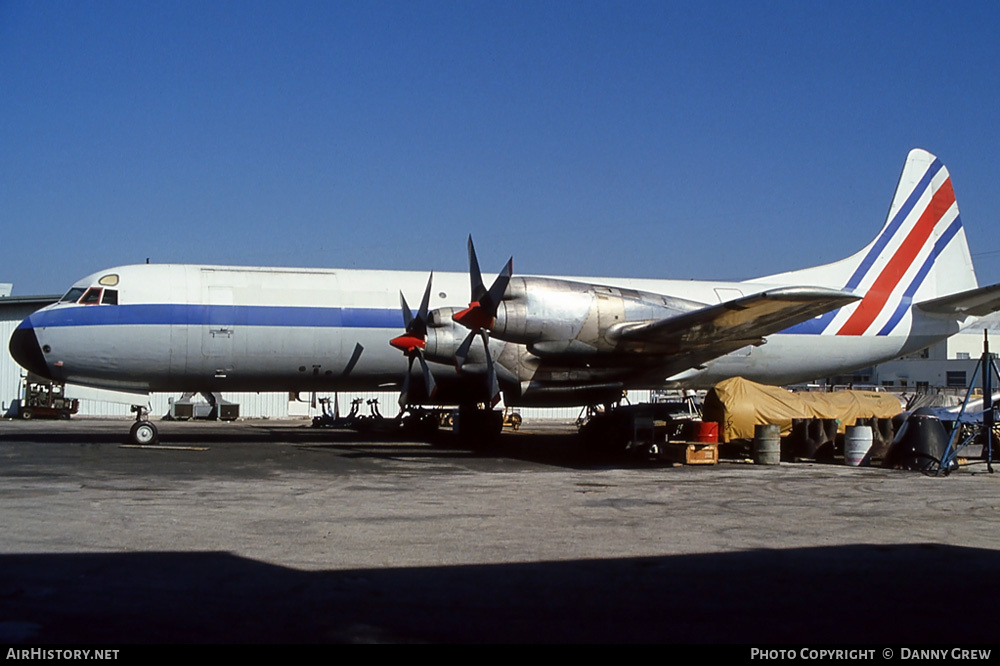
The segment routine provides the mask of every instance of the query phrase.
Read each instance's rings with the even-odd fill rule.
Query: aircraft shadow
[[[998,553],[990,550],[930,544],[866,545],[635,558],[411,568],[301,571],[251,560],[223,552],[181,552],[3,555],[0,564],[0,643],[90,643],[333,642],[508,642],[851,643],[978,643],[995,639]]]
[[[584,448],[574,428],[566,427],[540,431],[505,431],[493,442],[461,438],[449,429],[442,429],[428,437],[418,439],[398,431],[367,431],[260,423],[158,422],[161,446],[210,446],[214,444],[288,443],[305,448],[336,453],[352,458],[395,458],[401,456],[426,459],[488,457],[507,458],[573,469],[592,469],[614,467],[664,467],[670,464],[647,459],[595,453]],[[121,445],[126,443],[129,421],[67,422],[32,423],[30,429],[18,429],[0,433],[0,439],[48,444],[98,444]]]
[[[394,457],[398,456],[439,458],[444,455],[450,458],[461,457],[486,457],[505,458],[575,469],[656,465],[645,460],[631,459],[623,455],[612,456],[597,454],[584,449],[576,432],[503,432],[497,440],[491,442],[463,439],[449,430],[443,430],[421,442],[400,442],[399,438],[381,437],[361,438],[340,433],[323,434],[314,438],[311,444],[300,444],[319,450],[341,451],[352,457]]]

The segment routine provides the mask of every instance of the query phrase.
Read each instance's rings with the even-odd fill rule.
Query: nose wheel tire
[[[155,445],[158,441],[158,433],[156,427],[150,421],[137,421],[131,428],[129,435],[130,442],[137,445]]]

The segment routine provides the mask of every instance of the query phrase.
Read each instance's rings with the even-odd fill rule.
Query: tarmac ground
[[[527,424],[487,450],[469,451],[444,440],[435,445],[310,428],[302,421],[160,422],[161,447],[124,448],[129,422],[118,420],[0,422],[0,643],[435,642],[577,642],[850,643],[906,644],[995,642],[1000,555],[1000,480],[980,463],[942,478],[901,471],[807,463],[759,466],[726,462],[712,466],[598,462],[581,455],[572,427]]]

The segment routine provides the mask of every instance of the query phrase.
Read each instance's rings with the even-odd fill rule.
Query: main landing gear
[[[602,409],[588,407],[585,418],[582,413],[578,422],[582,449],[589,454],[598,458],[618,459],[629,456],[643,458],[655,452],[660,443],[677,437],[686,420],[683,414],[679,415],[676,403],[644,403],[623,406],[617,403],[604,405]]]
[[[493,409],[487,409],[474,405],[461,405],[458,410],[457,418],[453,423],[453,428],[462,445],[472,448],[482,448],[496,443],[503,428],[503,413]]]
[[[149,445],[154,445],[158,443],[158,433],[154,424],[148,420],[148,409],[144,406],[133,405],[131,409],[136,415],[136,422],[132,425],[129,435],[129,443],[140,446]]]

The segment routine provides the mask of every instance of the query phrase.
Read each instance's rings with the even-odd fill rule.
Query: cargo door
[[[205,307],[202,325],[202,353],[206,363],[206,369],[211,372],[218,378],[225,378],[232,372],[236,327],[235,309],[233,299],[233,289],[229,286],[205,285]]]

